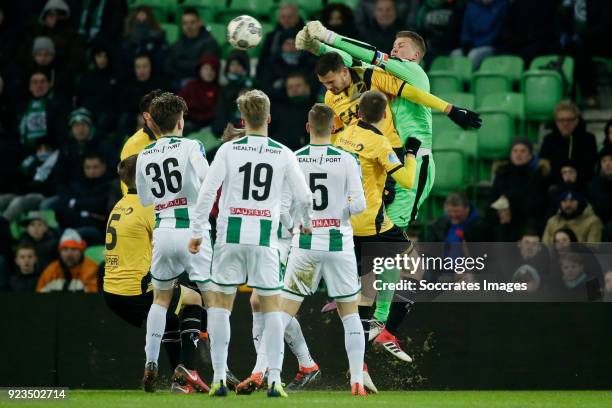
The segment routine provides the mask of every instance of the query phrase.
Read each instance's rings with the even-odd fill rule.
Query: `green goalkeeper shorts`
[[[417,218],[419,209],[429,195],[434,183],[435,175],[435,165],[432,154],[416,158],[417,164],[415,179],[415,183],[411,189],[405,189],[396,184],[396,193],[394,201],[387,208],[387,212],[394,224],[401,228],[405,228]]]

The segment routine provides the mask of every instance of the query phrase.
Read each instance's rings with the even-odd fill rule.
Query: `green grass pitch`
[[[292,394],[286,399],[268,399],[263,392],[248,396],[231,395],[226,398],[211,398],[206,395],[173,395],[166,392],[158,392],[154,394],[146,394],[141,391],[126,390],[100,391],[76,391],[70,391],[68,400],[57,402],[48,401],[38,402],[12,402],[2,401],[1,406],[28,407],[97,407],[130,408],[137,407],[156,408],[205,406],[247,407],[251,408],[266,407],[294,407],[298,406],[309,407],[381,407],[385,406],[419,408],[571,408],[599,408],[612,407],[612,391],[423,391],[383,392],[377,395],[370,395],[366,397],[352,397],[349,392],[329,391],[308,391]]]

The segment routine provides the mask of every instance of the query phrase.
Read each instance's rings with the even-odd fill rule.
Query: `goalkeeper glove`
[[[393,203],[396,193],[394,188],[390,187],[385,187],[383,192],[383,196],[382,199],[385,206],[388,206]]]
[[[324,27],[322,23],[318,21],[312,21],[306,24],[306,29],[308,33],[311,37],[315,39],[326,43],[332,45],[337,35],[336,33]]]
[[[478,129],[482,126],[482,121],[478,113],[472,111],[461,107],[457,107],[453,105],[449,113],[448,112],[448,117],[455,123],[464,129],[474,128]]]
[[[295,45],[297,50],[303,50],[307,51],[316,56],[320,56],[320,47],[321,43],[316,39],[310,36],[306,28],[301,29],[295,37]]]
[[[420,140],[414,137],[409,137],[406,141],[404,147],[407,156],[408,154],[412,155],[416,157],[421,144]]]

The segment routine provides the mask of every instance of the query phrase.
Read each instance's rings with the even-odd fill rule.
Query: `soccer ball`
[[[248,15],[241,15],[230,21],[227,27],[227,37],[229,42],[232,47],[241,50],[245,50],[257,46],[261,40],[262,36],[262,26],[258,20]]]

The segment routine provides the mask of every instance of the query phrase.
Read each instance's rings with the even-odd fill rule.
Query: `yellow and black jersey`
[[[366,209],[361,213],[351,217],[351,225],[356,236],[368,236],[389,230],[394,225],[387,215],[382,199],[387,176],[404,167],[388,140],[384,136],[382,132],[375,127],[362,121],[358,121],[355,125],[348,127],[346,131],[339,134],[334,144],[358,157],[362,173],[362,181],[366,199]]]
[[[336,130],[332,136],[332,142],[342,133],[346,131],[350,125],[356,124],[358,120],[359,100],[362,94],[369,90],[374,89],[378,90],[386,94],[390,98],[400,95],[405,84],[405,82],[375,67],[354,67],[349,69],[352,81],[349,87],[341,93],[335,96],[331,91],[326,91],[324,103],[333,109],[336,114]],[[386,115],[381,127],[381,131],[389,141],[392,147],[397,148],[402,148],[402,143],[393,123],[393,119],[389,104],[386,109]]]
[[[154,221],[154,212],[152,206],[144,207],[140,204],[137,194],[131,190],[122,199],[117,202],[111,213],[107,224],[105,248],[105,271],[103,291],[118,295],[139,295],[151,290],[149,273],[152,251],[152,233]]]
[[[139,154],[144,148],[153,142],[157,139],[155,135],[147,126],[139,130],[130,137],[128,139],[125,143],[121,151],[120,156],[120,160],[123,160],[130,156]],[[128,189],[126,185],[121,181],[121,188],[123,195],[126,195]]]

